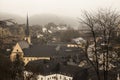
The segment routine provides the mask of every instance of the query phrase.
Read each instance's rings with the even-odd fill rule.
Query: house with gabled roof
[[[31,39],[29,34],[29,30],[27,29],[29,29],[28,20],[28,15],[27,17],[27,23],[25,33],[26,34],[24,38],[24,40],[17,42],[15,46],[14,46],[12,51],[10,55],[11,62],[12,61],[14,61],[16,57],[17,54],[23,59],[24,54],[22,49],[27,48],[31,45]]]

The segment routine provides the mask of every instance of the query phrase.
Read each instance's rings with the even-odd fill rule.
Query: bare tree
[[[109,56],[112,52],[110,51],[110,47],[112,43],[111,41],[112,39],[111,40],[112,35],[118,27],[120,23],[120,20],[118,12],[114,11],[116,10],[106,9],[108,10],[104,9],[102,9],[98,10],[98,11],[94,13],[90,13],[86,11],[83,12],[83,18],[80,18],[80,21],[87,26],[90,30],[92,34],[93,38],[93,45],[94,43],[93,47],[92,54],[94,54],[95,58],[95,60],[90,60],[88,55],[89,53],[88,51],[89,45],[88,43],[90,42],[86,43],[85,51],[86,55],[86,56],[89,62],[91,63],[95,70],[97,75],[98,80],[102,80],[100,78],[100,60],[101,62],[100,57],[101,53],[103,55],[102,59],[103,57],[102,63],[104,74],[104,80],[108,80],[108,79],[107,75],[108,77],[109,63]],[[99,35],[97,34],[98,32],[99,34]]]

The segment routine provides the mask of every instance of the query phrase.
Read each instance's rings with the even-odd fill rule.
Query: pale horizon
[[[28,12],[30,16],[38,14],[52,14],[64,16],[75,17],[79,17],[81,13],[81,10],[88,10],[86,11],[92,10],[92,11],[96,10],[100,8],[107,8],[112,7],[110,8],[117,9],[119,12],[120,10],[120,4],[119,6],[120,0],[90,0],[92,1],[88,0],[0,0],[0,12],[12,14],[18,15],[24,17],[26,16],[27,12]]]

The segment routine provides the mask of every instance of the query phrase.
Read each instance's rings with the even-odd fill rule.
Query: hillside
[[[34,15],[29,17],[29,21],[30,25],[44,25],[50,22],[52,22],[58,24],[66,24],[73,27],[77,27],[79,24],[77,20],[78,19],[76,19],[69,17],[63,16],[59,16],[51,14],[36,14],[38,15]],[[13,14],[3,13],[0,12],[0,20],[10,19],[14,19],[17,23],[21,24],[25,23],[25,18],[18,15]]]
[[[44,25],[50,22],[53,22],[57,24],[66,24],[71,26],[74,27],[78,26],[79,23],[78,23],[77,19],[71,18],[72,17],[59,16],[51,14],[41,14],[39,15],[35,15],[30,17],[30,23],[33,24],[39,24]]]
[[[12,19],[16,22],[20,24],[21,24],[25,23],[25,19],[22,17],[18,15],[5,13],[0,12],[0,20],[3,20]]]

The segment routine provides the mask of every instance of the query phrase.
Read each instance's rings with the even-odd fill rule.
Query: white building
[[[67,76],[60,74],[52,74],[48,75],[45,76],[43,75],[38,75],[37,79],[38,77],[38,80],[72,80],[73,78],[69,76]]]
[[[74,78],[72,76],[68,76],[58,73],[60,74],[53,74],[45,75],[39,74],[36,76],[37,80],[72,80]],[[33,73],[31,72],[25,71],[24,74],[25,74],[25,78],[31,75],[33,75]]]

